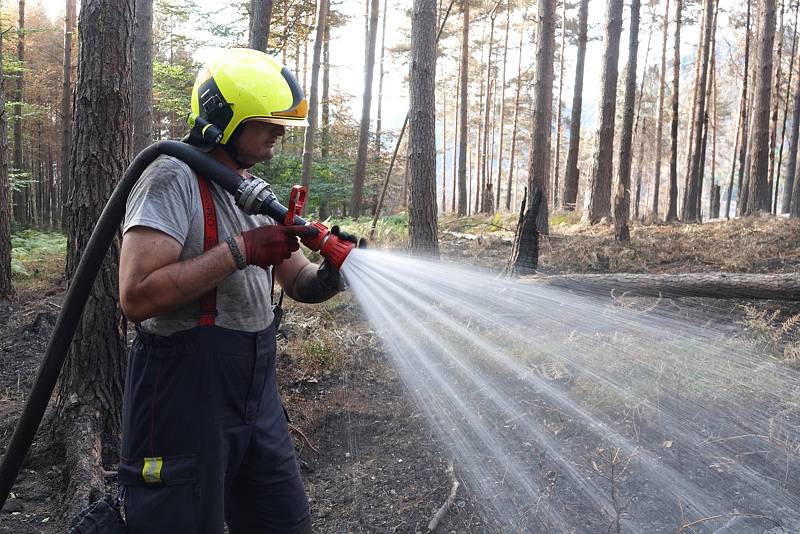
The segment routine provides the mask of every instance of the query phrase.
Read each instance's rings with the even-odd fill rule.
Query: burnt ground
[[[354,302],[345,296],[315,307],[290,303],[279,341],[280,378],[314,518],[315,533],[368,532],[423,532],[451,490],[447,446],[433,433],[382,350],[369,324],[364,322]],[[625,248],[614,243],[609,229],[593,229],[582,232],[563,231],[542,243],[542,267],[550,271],[632,271],[671,272],[692,271],[797,272],[800,264],[800,228],[792,222],[787,229],[770,221],[743,222],[728,230],[722,226],[635,228],[633,245]],[[12,302],[0,303],[0,451],[5,449],[31,386],[63,298],[63,290],[54,280],[20,292]],[[61,472],[58,456],[40,446],[47,429],[41,432],[17,482],[13,495],[0,515],[0,533],[65,533],[68,521],[60,514]],[[511,251],[507,232],[463,236],[457,227],[440,238],[446,259],[500,269]],[[437,532],[477,533],[501,531],[484,521],[478,499],[463,483]],[[751,311],[759,328],[768,329],[772,308],[784,316],[798,312],[793,307],[783,308],[771,303],[756,305]],[[695,244],[682,248],[676,243],[678,235]],[[733,256],[709,246],[710,242],[731,250]]]

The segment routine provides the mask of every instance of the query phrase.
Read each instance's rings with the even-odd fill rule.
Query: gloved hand
[[[317,278],[324,287],[334,292],[344,291],[347,287],[343,277],[339,271],[330,263],[324,258],[317,271]]]
[[[278,265],[290,257],[291,253],[299,249],[299,244],[298,236],[302,237],[307,235],[311,229],[302,225],[281,226],[275,225],[264,225],[241,233],[245,246],[245,261],[251,265],[256,265],[266,269],[270,266]]]
[[[330,230],[330,233],[345,241],[351,242],[357,246],[357,248],[367,248],[367,238],[359,238],[352,234],[342,231],[338,225],[334,225]]]

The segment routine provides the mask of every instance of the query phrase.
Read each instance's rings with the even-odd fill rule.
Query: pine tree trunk
[[[3,70],[3,43],[4,35],[0,34],[0,301],[13,295],[14,291],[11,281],[11,231],[10,227],[11,219],[9,195],[8,154],[7,125],[7,116],[5,108],[5,76]]]
[[[743,117],[741,123],[740,144],[738,157],[739,161],[738,183],[737,190],[737,213],[741,214],[741,210],[746,206],[747,190],[743,186],[745,174],[746,162],[746,157],[749,145],[749,127],[751,119],[750,106],[749,99],[750,95],[749,82],[751,74],[750,54],[751,52],[751,0],[747,0],[745,55],[742,94],[742,109]]]
[[[522,82],[522,47],[524,32],[524,24],[520,29],[518,62],[517,81],[511,139],[511,149],[509,166],[508,187],[506,194],[505,204],[506,210],[511,210],[512,198],[512,190],[515,186],[515,162],[517,142],[518,120],[520,104],[520,97]]]
[[[79,58],[76,91],[75,125],[72,142],[70,203],[67,207],[68,246],[66,271],[68,279],[72,277],[100,214],[127,165],[132,142],[131,77],[133,60],[134,0],[82,0],[79,28]],[[106,256],[75,335],[58,388],[55,422],[65,451],[66,509],[71,515],[105,491],[102,466],[118,461],[123,378],[125,363],[125,324],[118,305],[118,263],[119,241],[115,240]]]
[[[447,164],[447,95],[445,91],[443,91],[441,100],[442,106],[442,185],[441,204],[440,208],[443,215],[447,212],[446,192]]]
[[[780,181],[785,140],[786,125],[788,114],[789,99],[793,78],[793,70],[796,56],[798,32],[798,14],[800,14],[800,6],[795,6],[795,16],[790,66],[789,74],[786,85],[784,110],[779,159],[777,169],[778,175],[776,179],[773,208],[773,213],[778,213],[778,198],[780,186]],[[786,188],[786,178],[784,181],[784,194],[782,204],[780,209],[780,213],[786,213],[789,211],[791,188],[793,184]],[[787,177],[794,174],[794,169],[790,167],[787,171]],[[794,122],[800,121],[800,117],[795,117]],[[797,106],[795,106],[795,113],[797,113]]]
[[[378,103],[377,104],[375,143],[375,149],[376,155],[380,158],[382,147],[382,112],[383,88],[385,72],[384,68],[385,52],[386,22],[388,7],[388,0],[384,0],[383,12],[382,17],[381,47],[379,65]]]
[[[411,254],[438,257],[437,205],[436,196],[435,97],[436,49],[436,0],[414,0],[411,25],[410,104],[409,117],[410,178],[409,234]]]
[[[153,0],[135,0],[135,30],[134,39],[133,94],[137,95],[133,102],[133,156],[152,143],[153,131],[153,97],[152,93],[153,83]]]
[[[539,190],[542,196],[542,201],[536,216],[537,229],[540,234],[549,234],[547,201],[548,195],[549,174],[551,170],[550,160],[551,152],[552,105],[553,99],[553,59],[555,44],[555,0],[540,0],[538,10],[539,17],[537,34],[539,39],[536,56],[536,69],[534,81],[533,119],[530,154],[528,196],[532,195],[534,191]],[[528,198],[528,204],[533,205],[532,198]]]
[[[676,19],[674,41],[673,75],[672,90],[671,146],[668,208],[666,219],[668,221],[673,221],[677,220],[677,208],[678,186],[677,170],[678,148],[679,99],[680,61],[680,38],[682,15],[683,0],[676,0]]]
[[[695,113],[692,118],[694,134],[692,137],[691,166],[686,182],[682,214],[684,222],[699,222],[700,216],[697,207],[701,192],[703,157],[703,127],[706,120],[706,89],[708,82],[708,68],[714,22],[714,0],[704,0],[704,16],[703,41],[698,52],[699,78],[696,83]]]
[[[563,101],[562,103],[564,80],[565,52],[566,18],[566,1],[562,0],[562,17],[560,50],[559,65],[559,90],[558,97],[556,101],[557,109],[556,125],[555,126],[556,140],[554,154],[554,164],[552,182],[552,203],[554,211],[559,208],[560,198],[560,185],[559,181],[560,169],[560,162],[562,131],[562,117]]]
[[[310,98],[308,116],[309,125],[304,132],[303,156],[301,176],[301,184],[306,187],[310,187],[315,139],[315,135],[319,103],[319,81],[320,59],[325,26],[328,15],[329,0],[320,0],[317,15],[313,53]]]
[[[322,67],[323,71],[322,83],[321,114],[322,125],[321,132],[321,155],[323,159],[327,158],[329,153],[330,115],[329,88],[330,84],[330,17],[326,17],[324,26],[322,59],[323,63]],[[330,1],[326,0],[326,5]],[[312,73],[313,71],[313,61],[312,63]]]
[[[493,109],[493,63],[494,41],[494,34],[497,11],[501,0],[498,0],[490,14],[490,29],[488,58],[485,77],[486,87],[484,110],[483,135],[482,142],[482,158],[480,162],[479,175],[480,190],[482,197],[487,187],[487,183],[491,182],[491,176],[486,176],[490,166],[487,161],[489,154],[489,135],[493,130],[490,126],[490,120]],[[480,212],[489,214],[488,205],[484,197],[480,207]]]
[[[777,55],[774,78],[775,78],[775,83],[772,101],[772,111],[770,119],[769,144],[769,167],[767,184],[770,206],[768,211],[772,212],[772,194],[775,176],[775,163],[778,118],[779,112],[782,65],[782,52],[784,45],[784,22],[785,2],[782,0],[780,4],[780,14],[778,28],[779,36],[777,50]]]
[[[273,5],[273,0],[250,0],[249,15],[248,47],[265,52],[267,51]]]
[[[661,179],[662,148],[663,142],[664,102],[666,75],[666,60],[669,22],[669,9],[670,5],[669,0],[666,0],[663,27],[663,36],[660,75],[658,98],[658,110],[656,132],[656,147],[654,176],[652,201],[650,211],[650,216],[654,222],[658,221],[659,215],[659,210]]]
[[[485,78],[481,75],[478,103],[477,123],[478,121],[477,135],[474,152],[475,150],[474,166],[475,170],[474,177],[470,175],[470,183],[475,182],[474,192],[472,201],[473,209],[473,213],[479,213],[481,205],[481,191],[482,185],[480,177],[480,166],[482,159],[483,122],[482,118],[484,114],[484,86]],[[482,67],[484,60],[484,46],[481,44],[481,52],[478,64]],[[484,20],[481,43],[485,42],[486,34],[486,24]]]
[[[72,56],[73,38],[76,21],[76,0],[67,0],[64,30],[64,45],[61,114],[61,145],[60,178],[59,184],[60,192],[60,199],[58,219],[60,225],[63,225],[64,217],[64,209],[68,200],[70,162],[69,162],[73,115],[72,96]]]
[[[628,225],[630,202],[630,180],[632,160],[633,128],[636,94],[638,43],[639,36],[640,0],[631,0],[627,75],[626,76],[622,133],[620,143],[618,176],[616,182],[614,213],[615,240],[626,242],[630,240],[630,233]]]
[[[350,212],[351,217],[357,218],[361,215],[363,191],[365,181],[370,123],[372,94],[372,85],[374,69],[379,4],[378,0],[371,0],[369,24],[367,39],[367,49],[365,65],[364,89],[362,101],[362,112],[359,133],[356,163],[354,175]]]
[[[462,0],[462,10],[463,14],[460,67],[460,85],[461,91],[459,97],[459,139],[458,174],[458,201],[457,212],[460,217],[466,215],[468,210],[467,185],[468,116],[469,50],[470,46],[469,39],[469,0]]]
[[[459,112],[461,88],[461,81],[460,60],[459,62],[457,78],[456,96],[455,100],[456,104],[453,115],[453,155],[452,176],[451,207],[450,211],[457,214],[457,200],[458,178],[458,169],[459,167],[457,159],[458,151],[458,141],[460,129],[459,122],[460,110]]]
[[[611,217],[611,191],[613,167],[613,151],[616,107],[616,89],[618,77],[618,66],[619,48],[622,26],[623,0],[608,0],[602,64],[601,94],[599,104],[599,125],[597,133],[597,147],[595,152],[592,172],[586,192],[585,210],[583,216],[584,223],[594,224]]]
[[[648,33],[647,47],[643,67],[643,74],[639,88],[636,115],[633,132],[634,138],[639,140],[639,146],[637,162],[637,168],[635,184],[635,193],[633,203],[634,220],[638,220],[639,216],[639,207],[641,195],[641,188],[644,154],[644,142],[646,134],[646,118],[642,122],[642,131],[639,127],[641,118],[641,111],[644,93],[644,88],[647,77],[647,72],[653,32],[653,28],[655,23],[655,16],[653,16]]]
[[[565,174],[562,208],[569,210],[575,209],[577,198],[579,173],[577,164],[579,152],[584,71],[587,40],[588,0],[581,0],[579,15],[579,25],[578,46],[570,126],[570,139]]]
[[[507,13],[503,53],[503,59],[502,80],[500,102],[500,120],[498,157],[497,174],[497,185],[495,203],[495,210],[499,211],[500,207],[500,201],[502,194],[502,183],[504,152],[505,117],[506,111],[505,105],[506,89],[506,69],[507,63],[508,41],[510,26],[510,8],[505,12]]]
[[[14,125],[13,129],[14,139],[13,169],[17,176],[21,176],[23,169],[22,108],[24,85],[24,71],[20,70],[16,76],[16,85],[13,108],[14,118]],[[27,188],[18,188],[13,194],[14,200],[14,215],[17,223],[23,226],[28,224]],[[18,25],[17,58],[20,65],[25,66],[25,0],[19,0],[18,6],[19,12]]]
[[[763,0],[761,6],[761,13],[760,38],[758,42],[759,74],[756,79],[753,125],[753,142],[750,152],[751,161],[749,171],[749,191],[747,203],[742,214],[748,215],[758,212],[769,212],[771,197],[768,187],[769,139],[769,128],[771,93],[772,84],[773,50],[775,27],[775,13],[776,9],[775,0]]]

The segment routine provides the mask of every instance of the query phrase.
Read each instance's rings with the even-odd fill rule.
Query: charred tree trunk
[[[71,155],[72,177],[70,199],[67,209],[68,246],[66,271],[68,279],[72,277],[100,214],[127,165],[131,146],[131,76],[133,60],[134,0],[82,0],[79,29],[80,51],[76,90],[75,124]],[[106,256],[75,335],[58,388],[55,420],[65,453],[66,509],[73,513],[103,493],[105,488],[101,467],[118,460],[123,378],[125,363],[125,326],[118,304],[118,263],[119,241],[115,240]]]
[[[318,9],[315,33],[315,39],[313,51],[312,70],[308,118],[309,126],[305,129],[301,178],[301,184],[306,187],[310,186],[316,127],[319,104],[319,81],[320,59],[325,26],[328,15],[328,8],[329,0],[320,0]]]
[[[680,35],[681,29],[683,0],[676,0],[676,19],[674,41],[673,75],[672,90],[671,146],[670,163],[670,173],[668,207],[666,218],[667,221],[673,221],[677,220],[678,179],[677,174],[678,144],[679,106],[680,55]]]
[[[5,77],[3,71],[3,42],[4,36],[0,33],[0,300],[10,297],[14,292],[11,280],[11,231],[10,226],[11,218],[9,196],[8,158],[7,123],[7,115],[5,111]]]
[[[515,184],[514,179],[515,163],[517,140],[518,120],[520,104],[520,97],[522,81],[522,47],[524,32],[524,24],[520,29],[519,49],[518,60],[517,82],[515,99],[514,114],[511,139],[511,149],[508,180],[508,188],[506,194],[505,204],[506,210],[511,210],[512,190]]]
[[[58,218],[59,223],[63,228],[64,214],[64,209],[68,200],[70,160],[70,146],[72,131],[73,113],[72,90],[72,56],[73,38],[76,21],[76,0],[67,0],[64,29],[64,45],[62,91],[61,112],[61,152],[59,188],[60,192],[60,200]]]
[[[588,0],[581,0],[579,15],[579,25],[578,46],[570,126],[570,139],[564,181],[564,192],[562,202],[562,208],[569,210],[575,209],[577,199],[579,175],[577,166],[579,153],[583,86],[584,70],[587,41]]]
[[[248,43],[248,47],[265,52],[267,51],[270,29],[271,18],[273,6],[273,0],[250,0],[249,12],[250,16],[249,22]]]
[[[23,171],[22,107],[24,88],[24,71],[20,70],[16,77],[16,84],[13,109],[14,117],[14,126],[13,130],[14,140],[13,169],[16,175],[21,178]],[[27,207],[27,186],[23,188],[17,188],[13,194],[14,200],[14,215],[17,223],[24,226],[28,224]],[[18,22],[17,58],[20,65],[24,67],[25,55],[25,0],[19,0],[18,7],[19,11]]]
[[[436,34],[436,0],[414,0],[411,25],[410,105],[409,115],[410,127],[409,137],[411,173],[410,182],[409,231],[411,252],[416,255],[421,255],[438,257],[436,189],[435,101]]]
[[[661,63],[658,97],[658,110],[656,132],[656,148],[652,203],[650,210],[650,216],[655,223],[659,219],[659,210],[661,179],[662,147],[663,141],[664,102],[666,75],[666,61],[668,34],[670,1],[666,0],[663,27],[663,33]]]
[[[135,0],[135,23],[133,67],[133,94],[137,96],[133,101],[133,156],[152,143],[153,117],[153,34],[152,30],[153,22],[153,0]]]
[[[769,127],[773,60],[772,56],[775,28],[775,0],[763,0],[761,7],[761,18],[759,46],[758,50],[759,62],[759,74],[756,80],[753,125],[753,142],[750,154],[751,163],[749,171],[750,175],[748,201],[742,213],[746,215],[758,212],[769,212],[771,197],[768,187]]]
[[[469,39],[469,4],[470,0],[462,0],[462,9],[463,13],[460,70],[460,84],[461,90],[459,108],[459,129],[458,190],[458,204],[457,211],[459,216],[465,216],[468,210],[467,185],[468,118],[469,50],[470,46]]]
[[[508,266],[507,272],[518,275],[529,275],[535,273],[538,267],[539,251],[539,234],[536,223],[537,213],[541,206],[542,194],[538,189],[533,192],[530,206],[526,211],[527,197],[527,189],[526,187],[522,202],[511,255]]]
[[[599,105],[599,126],[597,134],[597,144],[590,181],[587,188],[585,206],[583,217],[584,222],[594,224],[611,217],[611,191],[613,168],[613,152],[616,105],[616,91],[618,76],[618,66],[619,48],[622,26],[623,0],[607,0],[606,23],[602,64],[601,94]]]
[[[369,25],[367,39],[367,51],[365,65],[365,78],[362,102],[362,111],[360,123],[356,163],[354,174],[354,180],[352,193],[350,214],[354,219],[360,217],[362,206],[363,188],[365,183],[372,96],[372,85],[374,68],[379,4],[378,0],[371,0],[370,9]],[[433,37],[435,42],[435,28]],[[435,26],[435,16],[433,22]]]
[[[553,64],[552,60],[555,43],[555,0],[540,0],[538,11],[539,16],[537,33],[538,37],[534,85],[533,120],[531,140],[528,189],[529,195],[538,190],[542,196],[542,202],[536,214],[537,231],[545,235],[549,233],[547,203],[550,166],[553,89]],[[534,203],[530,198],[531,207]]]
[[[632,159],[633,127],[636,93],[638,41],[641,0],[631,0],[627,75],[626,77],[622,135],[620,143],[618,175],[616,185],[614,212],[615,240],[626,242],[630,240],[630,233],[628,224],[630,205],[630,180]]]

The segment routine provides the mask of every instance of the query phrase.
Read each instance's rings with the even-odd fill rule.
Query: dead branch
[[[728,513],[699,519],[683,525],[677,529],[675,534],[682,534],[687,529],[691,529],[692,527],[705,522],[721,519],[729,519],[739,517],[761,519],[763,519],[772,523],[779,527],[782,525],[779,522],[767,516],[757,514],[737,513]]]
[[[320,451],[314,446],[308,437],[304,434],[302,430],[292,423],[288,423],[288,427],[290,431],[293,431],[299,435],[303,440],[316,454],[320,455]]]
[[[451,490],[444,504],[440,507],[427,526],[427,533],[432,533],[434,532],[454,501],[459,487],[459,481],[455,478],[453,462],[451,460],[448,465],[447,472],[451,481]]]

